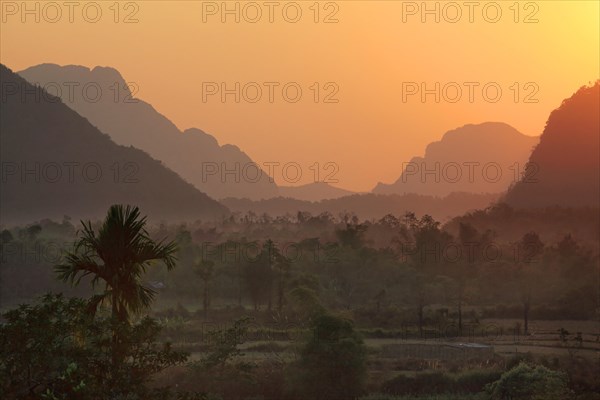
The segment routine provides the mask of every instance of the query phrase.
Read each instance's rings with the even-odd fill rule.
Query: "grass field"
[[[530,324],[530,335],[515,334],[513,327],[521,321],[513,320],[485,320],[481,324],[498,328],[498,334],[480,335],[471,335],[451,338],[439,337],[427,339],[381,338],[365,338],[364,341],[368,349],[371,359],[397,359],[408,358],[428,360],[474,359],[481,360],[492,359],[494,355],[506,357],[527,353],[538,356],[550,357],[564,357],[579,356],[591,360],[600,358],[600,325],[595,321],[575,321],[569,320],[535,321]],[[294,359],[294,353],[299,341],[285,340],[249,340],[238,347],[244,352],[243,359],[258,361],[270,358],[284,360]],[[472,351],[460,347],[468,344],[478,344],[490,346],[490,351]],[[202,345],[192,340],[182,342],[175,342],[174,345],[189,349]],[[561,339],[560,328],[569,331],[566,343]],[[192,360],[201,358],[202,351],[192,351]],[[573,339],[577,332],[581,332],[582,342],[578,343]],[[186,328],[192,329],[193,323]],[[394,349],[400,350],[387,354]]]

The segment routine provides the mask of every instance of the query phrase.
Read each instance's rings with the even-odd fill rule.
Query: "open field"
[[[364,341],[371,359],[411,359],[434,360],[468,359],[487,360],[499,356],[507,358],[529,353],[541,357],[583,357],[591,361],[600,357],[600,326],[597,321],[558,320],[554,321],[533,321],[530,326],[531,331],[530,335],[516,334],[513,328],[518,320],[482,320],[482,326],[488,327],[487,334],[474,334],[469,336],[447,337],[441,336],[423,339],[403,337],[401,329],[396,332],[397,337],[377,338],[365,337]],[[286,361],[294,359],[299,342],[307,332],[267,332],[248,333],[248,340],[238,346],[243,353],[243,359],[257,361],[271,358]],[[202,358],[202,351],[193,350],[202,346],[202,333],[197,336],[197,340],[190,339],[186,332],[204,324],[198,321],[190,321],[177,333],[187,338],[183,341],[176,341],[176,335],[172,338],[175,346],[190,350],[192,354],[191,359],[196,360]],[[565,342],[561,340],[560,329],[566,329],[570,334]],[[575,342],[573,338],[577,332],[581,332],[582,342]],[[289,335],[293,340],[281,340],[275,336]],[[204,325],[207,330],[209,325]],[[393,331],[387,334],[393,335]]]

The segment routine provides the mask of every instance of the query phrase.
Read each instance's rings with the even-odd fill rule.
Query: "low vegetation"
[[[361,222],[351,217],[297,215],[296,220],[229,219],[218,228],[175,226],[149,227],[136,207],[113,206],[102,223],[85,222],[78,232],[68,219],[59,224],[49,221],[1,232],[3,251],[2,277],[14,283],[4,299],[22,304],[4,308],[0,328],[0,398],[5,399],[97,400],[100,392],[105,398],[135,400],[285,400],[540,399],[598,399],[600,364],[595,357],[600,336],[589,320],[597,316],[596,247],[565,233],[555,244],[533,232],[525,232],[515,244],[494,240],[497,234],[460,221],[456,233],[429,217],[408,216]],[[474,245],[496,245],[507,251],[492,262],[477,251],[468,259],[437,257],[429,250],[444,247],[465,251]],[[60,257],[27,260],[14,250],[19,245],[48,246],[59,238],[66,244]],[[295,238],[294,247],[314,257],[297,258],[271,238],[276,234],[284,240]],[[255,251],[252,255],[227,257],[227,250],[236,245]],[[43,287],[62,294],[38,293]],[[23,279],[41,270],[37,280]],[[516,260],[510,248],[519,249]],[[567,315],[580,320],[560,320]],[[323,239],[311,236],[321,231]]]

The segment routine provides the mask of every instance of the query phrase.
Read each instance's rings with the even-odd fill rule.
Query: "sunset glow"
[[[112,66],[140,88],[136,96],[149,102],[182,129],[197,127],[215,136],[221,144],[233,142],[258,162],[297,162],[305,168],[316,163],[335,162],[339,167],[339,187],[368,192],[378,181],[389,183],[398,177],[403,163],[415,155],[422,155],[428,142],[439,140],[445,131],[470,123],[502,121],[533,137],[541,134],[548,114],[568,94],[599,77],[599,2],[591,1],[498,2],[502,15],[498,22],[493,23],[495,8],[484,2],[471,10],[458,1],[459,7],[428,1],[430,11],[438,7],[439,14],[423,14],[421,2],[351,1],[319,5],[321,21],[331,14],[335,23],[316,23],[312,2],[299,2],[303,17],[296,23],[286,22],[280,8],[274,8],[271,24],[267,7],[258,1],[263,16],[255,23],[247,21],[257,15],[240,2],[240,23],[235,23],[235,15],[222,14],[221,2],[181,1],[144,1],[135,3],[137,8],[120,3],[119,20],[132,13],[138,23],[115,23],[111,2],[101,2],[103,14],[98,24],[85,22],[79,9],[74,10],[74,22],[69,24],[67,8],[57,23],[46,22],[32,23],[35,15],[23,16],[20,7],[13,16],[12,2],[4,1],[0,43],[2,62],[16,71],[44,62],[89,66]],[[285,101],[278,90],[272,104],[268,101],[266,86],[261,101],[236,103],[232,94],[224,104],[217,95],[202,99],[203,86],[207,82],[225,83],[232,89],[236,83],[263,82],[297,82],[303,90],[303,98],[295,104]],[[456,81],[463,89],[462,97],[454,103],[428,95],[424,104],[417,94],[402,100],[404,82],[424,83],[430,89]],[[502,88],[502,97],[495,104],[485,100],[480,89],[492,81]],[[337,103],[323,103],[324,97],[335,89],[322,87],[328,82],[335,83]],[[473,102],[469,101],[466,81],[479,83]],[[315,92],[309,88],[317,81],[321,86],[319,103],[313,102]],[[523,103],[528,93],[531,97],[536,103]],[[448,87],[448,96],[454,98],[455,89]],[[299,184],[313,179],[305,174]],[[457,10],[463,14],[455,24]],[[235,9],[235,2],[228,2],[230,9]]]

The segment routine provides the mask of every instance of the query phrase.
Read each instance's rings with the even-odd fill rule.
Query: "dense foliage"
[[[583,324],[598,314],[598,247],[574,210],[514,214],[503,206],[467,216],[443,225],[427,215],[388,216],[376,221],[361,221],[352,215],[308,214],[276,218],[252,215],[234,216],[216,224],[201,224],[147,226],[136,208],[112,208],[103,222],[86,222],[78,232],[67,217],[60,223],[47,221],[1,230],[1,304],[5,312],[0,320],[0,397],[9,399],[96,400],[99,393],[113,399],[176,399],[246,400],[353,399],[373,393],[384,399],[436,396],[450,399],[525,398],[548,388],[566,398],[588,399],[598,388],[595,376],[600,367],[582,355],[594,346],[594,335],[571,325],[551,332],[563,356],[546,361],[531,356],[525,364],[512,363],[495,354],[484,361],[391,358],[380,347],[364,344],[372,339],[451,340],[462,335],[464,340],[489,341],[493,335],[518,340],[540,340],[537,320],[576,319]],[[562,221],[558,230],[539,233],[532,229],[553,216]],[[513,219],[511,232],[490,229],[509,217],[527,222],[517,230]],[[513,318],[489,331],[482,319]],[[49,290],[63,293],[32,302],[34,297]],[[185,353],[171,349],[169,341],[192,355],[187,363]],[[56,279],[55,264],[61,279],[76,286],[71,287]],[[174,242],[161,242],[171,236]]]
[[[68,299],[60,295],[46,295],[38,304],[21,306],[4,314],[6,323],[0,326],[0,393],[2,398],[86,400],[96,399],[100,392],[109,398],[148,399],[154,394],[146,386],[154,374],[170,366],[182,363],[187,359],[187,355],[173,350],[168,343],[156,342],[160,327],[154,319],[145,318],[131,325],[117,322],[117,329],[122,340],[122,361],[115,366],[112,362],[112,333],[116,323],[108,316],[91,317],[88,301],[76,298]]]
[[[345,399],[355,398],[364,393],[366,378],[366,349],[361,338],[354,330],[352,322],[343,318],[327,314],[323,314],[315,317],[311,327],[311,335],[300,351],[300,357],[297,363],[290,367],[290,377],[291,397],[299,399],[307,399],[324,400],[336,398]]]

